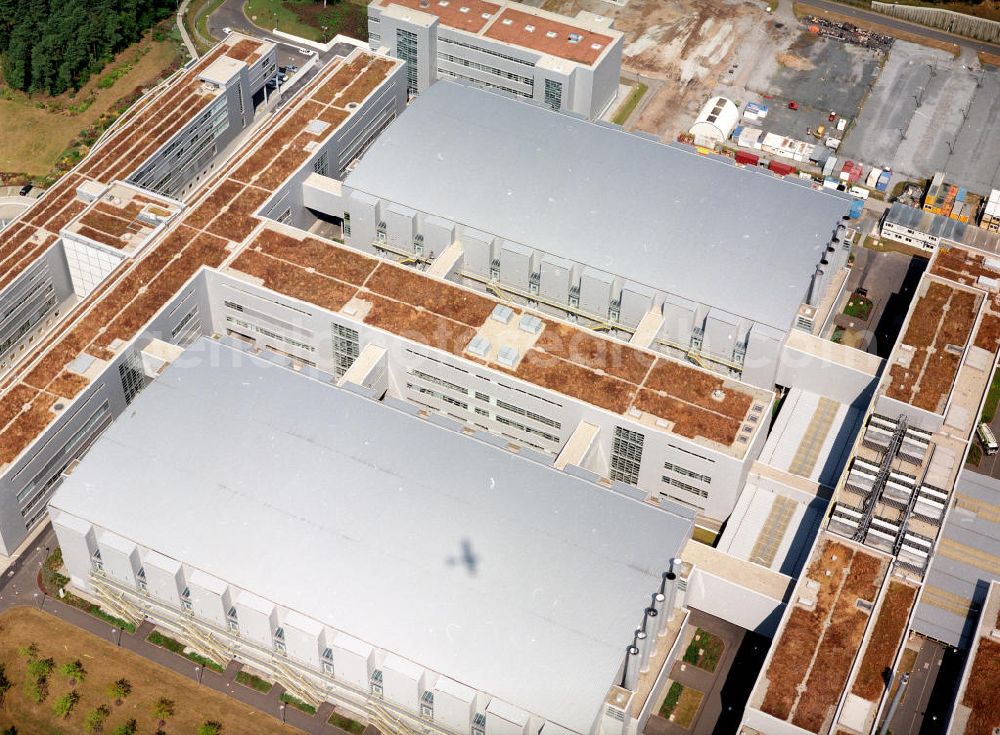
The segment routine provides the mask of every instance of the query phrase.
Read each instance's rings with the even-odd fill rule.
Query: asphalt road
[[[1000,52],[1000,46],[993,44],[953,34],[940,30],[898,19],[893,17],[828,0],[804,0],[808,5],[858,19],[879,23],[890,28],[918,34],[925,37],[941,41],[954,43],[962,47],[968,48],[976,52],[983,51],[994,53]]]
[[[272,35],[268,31],[253,24],[245,15],[243,9],[243,0],[226,0],[219,8],[208,17],[207,26],[210,34],[217,39],[221,39],[226,35],[223,29],[228,28],[235,31],[240,31],[252,36],[277,43],[278,65],[284,67],[291,65],[300,67],[308,60],[309,56],[287,41]],[[321,61],[328,60],[321,56]]]

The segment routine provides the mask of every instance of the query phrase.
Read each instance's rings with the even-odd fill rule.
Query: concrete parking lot
[[[877,78],[883,57],[881,53],[856,45],[813,35],[805,30],[781,58],[782,62],[771,78],[767,92],[772,98],[763,100],[771,108],[765,123],[766,130],[806,140],[809,129],[816,130],[820,124],[829,128],[828,114],[834,110],[839,117],[855,118],[866,94]],[[799,110],[788,109],[788,102],[793,100],[799,105]]]
[[[1000,69],[992,67],[981,68],[968,54],[955,60],[949,53],[906,42],[896,41],[883,70],[855,125],[850,129],[841,150],[846,156],[874,165],[892,165],[896,171],[910,178],[929,178],[937,171],[946,171],[955,181],[983,194],[1000,185],[1000,145],[996,144],[995,132],[1000,124]]]

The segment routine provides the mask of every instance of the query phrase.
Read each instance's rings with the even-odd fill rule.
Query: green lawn
[[[307,714],[314,715],[317,711],[315,707],[287,693],[283,693],[280,698],[282,702],[294,707]]]
[[[684,687],[674,711],[674,724],[686,729],[691,727],[699,709],[704,695],[701,691],[688,687]]]
[[[665,699],[659,710],[660,716],[669,719],[670,715],[674,712],[684,688],[679,682],[673,682],[668,691]]]
[[[256,675],[243,671],[239,671],[235,678],[236,682],[267,694],[273,688],[273,684]]]
[[[367,7],[359,0],[327,0],[326,5],[312,0],[247,0],[246,15],[257,25],[266,29],[274,28],[309,40],[325,42],[340,33],[365,41],[367,40]]]
[[[724,644],[719,637],[699,627],[683,656],[683,661],[709,672],[713,672],[717,666],[724,650]]]
[[[342,715],[335,711],[330,716],[328,723],[332,725],[348,732],[354,735],[361,735],[365,728],[363,724],[349,717]]]
[[[624,125],[636,108],[648,89],[647,85],[637,81],[632,88],[627,98],[620,106],[612,118],[612,122],[619,125]]]
[[[980,422],[990,423],[994,419],[1000,398],[1000,369],[994,375],[988,390]]]
[[[865,322],[870,315],[874,303],[869,299],[856,294],[852,294],[845,307],[843,313],[848,316],[860,319]]]

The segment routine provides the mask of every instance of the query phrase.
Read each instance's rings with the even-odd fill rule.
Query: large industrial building
[[[612,28],[612,19],[583,11],[572,19],[509,0],[374,0],[368,5],[369,44],[407,62],[408,93],[421,94],[438,79],[459,80],[553,109],[595,119],[607,111],[618,96],[624,34]]]
[[[622,732],[654,705],[649,700],[655,675],[641,676],[666,660],[680,621],[674,579],[659,599],[665,575],[690,534],[692,514],[655,508],[487,441],[465,437],[459,428],[427,419],[405,403],[389,408],[318,371],[294,371],[276,357],[256,356],[238,339],[229,347],[204,338],[178,357],[96,444],[52,500],[53,518],[68,569],[79,588],[113,598],[132,619],[148,616],[180,634],[197,625],[225,660],[234,657],[295,683],[295,690],[314,702],[332,697],[362,714],[379,707],[438,732],[474,733],[480,717],[486,732]],[[630,653],[637,627],[644,629],[639,653]]]
[[[50,262],[65,284],[44,325],[6,364],[0,424],[0,551],[11,553],[46,516],[46,502],[62,484],[52,515],[75,587],[125,618],[151,620],[219,662],[233,657],[268,674],[307,702],[332,701],[375,723],[460,735],[637,733],[663,698],[691,608],[771,636],[807,597],[795,577],[820,577],[812,541],[835,538],[882,581],[895,554],[877,535],[892,518],[881,504],[862,509],[867,537],[842,542],[826,508],[853,511],[841,469],[866,467],[857,447],[899,435],[909,458],[930,434],[966,431],[989,369],[952,328],[909,331],[888,362],[818,336],[843,293],[850,239],[844,235],[850,200],[799,180],[786,179],[462,84],[440,80],[408,103],[408,64],[358,43],[330,62],[302,70],[283,99],[262,101],[248,134],[231,139],[192,178],[171,171],[161,151],[178,131],[163,109],[202,109],[183,96],[230,78],[233,88],[270,45],[235,36],[152,95],[26,214],[0,233],[10,279]],[[967,264],[939,260],[919,296],[943,279],[954,293],[917,302],[957,315],[993,316],[986,268],[966,284]],[[934,477],[911,495],[923,503],[896,528],[906,553],[921,547],[917,520],[946,480]],[[934,435],[933,463],[961,457],[965,439]],[[878,414],[912,421],[902,433],[871,420],[872,396],[881,379]],[[956,349],[964,355],[953,397],[939,385]],[[270,554],[265,564],[244,564],[247,530]],[[694,525],[719,537],[716,548],[690,539]],[[301,580],[326,575],[346,583],[317,590]],[[324,568],[296,568],[307,546]],[[359,579],[371,580],[372,595],[355,596]],[[161,468],[154,487],[146,481],[150,462]],[[119,164],[100,179],[93,172],[113,159]],[[136,502],[157,510],[136,519]]]
[[[788,332],[819,329],[823,302],[842,280],[849,249],[842,227],[851,202],[842,196],[805,183],[734,165],[729,158],[701,156],[692,149],[667,145],[600,124],[557,115],[468,86],[440,82],[419,97],[345,178],[339,202],[331,198],[316,203],[332,215],[341,209],[349,225],[344,241],[362,250],[419,259],[439,256],[455,242],[462,255],[453,275],[458,281],[593,327],[682,359],[689,355],[701,363],[760,387],[773,387]]]

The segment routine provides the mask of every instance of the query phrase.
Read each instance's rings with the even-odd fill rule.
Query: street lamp
[[[195,671],[197,679],[199,686],[202,682],[202,667],[197,665],[195,667]]]
[[[282,724],[285,724],[285,709],[286,705],[282,702],[279,706]]]
[[[116,645],[120,647],[121,633],[121,629],[114,627],[112,629],[112,639],[116,641]]]

